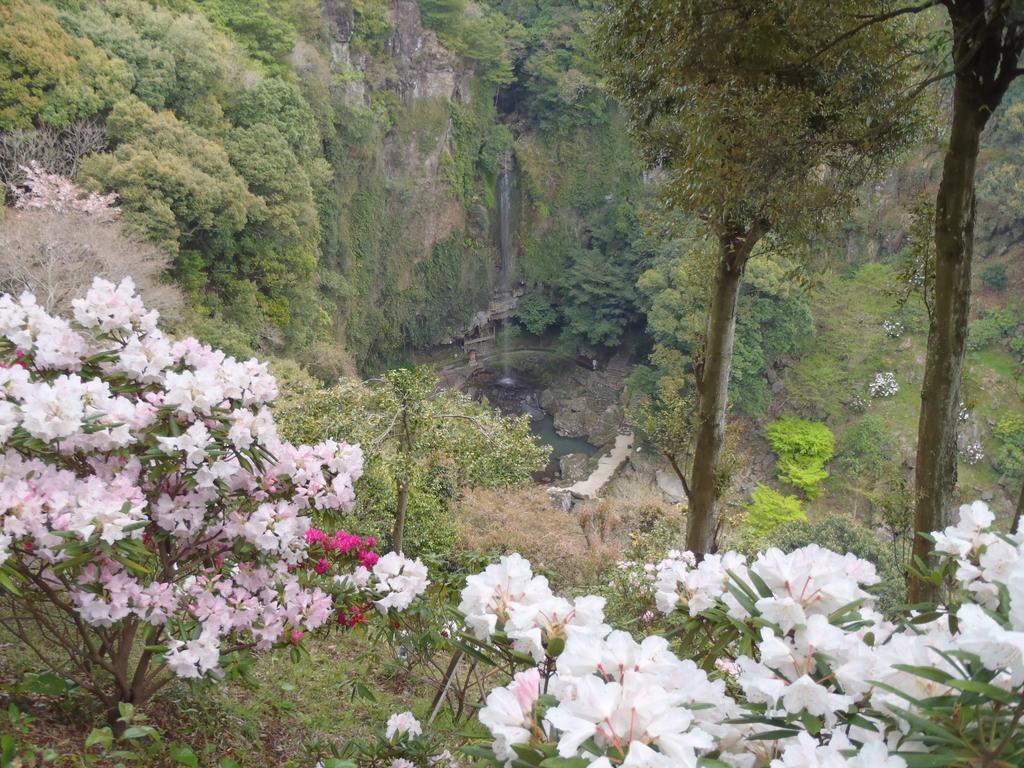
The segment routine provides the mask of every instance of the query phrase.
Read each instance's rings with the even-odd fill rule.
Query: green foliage
[[[743,531],[749,535],[763,536],[772,532],[786,523],[806,522],[806,515],[801,502],[797,497],[783,495],[763,484],[759,484],[752,493],[751,503],[747,507],[747,512],[742,524]]]
[[[835,439],[833,433],[824,423],[811,421],[795,417],[784,417],[765,428],[766,437],[779,457],[778,472],[781,480],[803,491],[809,500],[821,496],[820,483],[829,476],[824,467],[832,458],[835,448]]]
[[[478,85],[469,104],[451,104],[451,124],[452,152],[445,157],[444,176],[451,185],[458,199],[467,204],[478,195],[492,195],[493,184],[499,170],[499,157],[512,146],[512,136],[507,126],[498,122],[493,100],[485,88]],[[494,206],[492,198],[488,204]]]
[[[602,85],[603,73],[593,53],[593,42],[589,27],[593,18],[589,2],[578,5],[557,2],[518,3],[504,1],[501,6],[505,13],[515,18],[526,27],[518,55],[517,87],[521,90],[520,112],[543,134],[565,136],[580,127],[599,129],[609,123],[615,108]]]
[[[827,275],[811,295],[813,315],[817,326],[813,341],[808,340],[786,370],[786,393],[794,410],[840,424],[857,408],[857,398],[866,398],[866,385],[878,371],[900,371],[913,369],[918,351],[917,334],[927,329],[927,316],[923,302],[914,299],[899,307],[900,276],[892,264],[866,263],[840,274]],[[905,387],[895,399],[875,402],[871,407],[881,407],[888,418],[899,418],[912,432],[899,431],[909,436],[916,430],[920,400],[917,392]],[[897,314],[908,330],[905,338],[915,345],[907,349],[906,343],[887,338],[883,323]]]
[[[563,341],[567,346],[588,349],[618,345],[626,329],[640,320],[639,298],[634,287],[645,255],[638,246],[639,226],[638,211],[646,194],[641,185],[639,159],[618,126],[609,125],[590,128],[579,127],[574,138],[520,139],[515,146],[525,207],[529,208],[522,266],[524,281],[532,287],[545,288],[561,315]]]
[[[628,258],[611,259],[609,253],[594,249],[575,251],[560,286],[565,299],[560,311],[565,324],[563,334],[587,347],[614,347],[621,343],[623,332],[637,316],[635,288],[636,261]]]
[[[419,4],[424,23],[436,31],[442,43],[456,54],[474,62],[477,74],[485,81],[495,85],[508,82],[513,78],[510,54],[508,48],[508,38],[515,35],[507,18],[485,5],[478,5],[470,0],[421,0]]]
[[[993,432],[996,439],[1000,441],[1000,447],[995,459],[996,466],[1006,477],[1018,482],[1024,479],[1024,415],[1018,414],[1009,414],[1000,419]]]
[[[983,283],[989,288],[1000,291],[1005,290],[1008,284],[1007,269],[1006,264],[993,264],[984,268],[981,272],[981,278]]]
[[[249,208],[256,204],[243,179],[235,172],[223,147],[201,136],[168,112],[156,113],[134,97],[118,103],[110,115],[108,129],[117,146],[112,152],[91,156],[83,162],[82,177],[105,191],[116,190],[129,220],[143,229],[155,242],[172,251],[191,248],[202,251],[204,245],[229,239],[244,227]]]
[[[0,5],[0,130],[30,128],[36,124],[63,127],[77,120],[96,115],[127,95],[133,77],[123,62],[109,58],[89,41],[70,35],[61,28],[53,8],[35,0],[9,0]]]
[[[756,417],[762,416],[772,401],[766,374],[769,368],[796,350],[813,335],[814,327],[809,304],[805,292],[793,283],[791,263],[783,259],[760,258],[751,262],[738,300],[736,339],[730,376],[732,401],[738,409]]]
[[[213,30],[208,20],[199,14],[166,10],[138,0],[113,0],[105,3],[64,3],[60,16],[61,25],[80,37],[86,38],[112,58],[124,61],[131,73],[131,92],[154,110],[170,108],[182,113],[212,99],[237,63],[232,47]]]
[[[652,367],[639,367],[629,381],[631,394],[638,395],[627,412],[627,417],[642,441],[666,458],[676,473],[686,478],[696,432],[696,399],[683,357],[677,350],[658,346],[651,355]]]
[[[807,293],[792,281],[793,262],[781,256],[765,256],[751,262],[738,300],[737,323],[730,380],[730,394],[734,408],[754,416],[762,416],[772,400],[766,376],[770,367],[799,348],[813,335],[814,328]],[[716,254],[710,243],[700,239],[695,227],[660,216],[650,237],[665,244],[655,246],[652,258],[655,264],[640,276],[637,287],[646,299],[648,330],[657,342],[694,356],[702,350],[710,299],[709,292]]]
[[[843,434],[837,460],[838,466],[845,477],[877,482],[893,464],[897,455],[897,446],[893,434],[880,417],[873,415],[866,415],[861,417]]]
[[[1024,153],[1021,146],[1024,135],[1024,91],[1019,82],[1011,86],[1003,99],[1001,108],[994,117],[991,130],[987,133],[977,177],[978,219],[982,224],[977,235],[981,251],[998,252],[1009,247],[1019,239],[1024,229]]]
[[[486,303],[486,271],[484,258],[477,244],[468,241],[463,232],[456,231],[452,236],[434,245],[429,258],[417,265],[415,290],[412,299],[414,316],[407,331],[407,337],[415,346],[427,346],[455,333],[466,324],[476,309]]]
[[[319,136],[313,111],[296,85],[279,77],[268,77],[253,88],[243,91],[239,96],[236,103],[228,105],[225,115],[235,124],[241,126],[253,126],[257,124],[267,124],[274,128],[283,136],[291,150],[303,163],[307,163],[319,153]]]
[[[534,292],[522,297],[519,301],[517,307],[517,315],[519,320],[530,334],[541,335],[557,321],[557,312],[551,303],[543,294]]]
[[[1024,336],[1020,331],[1024,324],[1024,303],[1018,300],[1003,306],[980,312],[977,320],[970,324],[968,342],[970,349],[980,350],[995,345],[1001,345],[1006,347],[1019,358],[1024,358],[1024,345],[1021,340]]]
[[[235,36],[255,59],[268,63],[281,62],[293,48],[296,37],[295,26],[284,16],[289,4],[283,0],[195,0],[196,5],[217,25]]]
[[[0,72],[12,73],[0,83],[0,117],[1,128],[37,123],[58,125],[93,115],[108,128],[109,148],[85,159],[80,172],[85,185],[117,193],[127,222],[175,256],[173,276],[192,299],[196,327],[216,337],[227,336],[234,348],[288,347],[293,355],[335,337],[329,313],[337,308],[317,288],[322,225],[339,216],[329,187],[330,171],[320,139],[321,124],[334,136],[334,125],[321,113],[319,121],[285,59],[297,41],[297,27],[319,29],[310,23],[311,3],[280,0],[180,0],[156,5],[140,0],[112,0],[102,3],[62,0],[48,4],[20,0],[0,6]],[[6,111],[7,94],[18,103],[18,114]],[[18,87],[6,94],[7,80]]]
[[[363,383],[346,379],[329,389],[304,388],[288,394],[275,413],[283,436],[319,441],[332,438],[362,445],[366,470],[356,486],[356,507],[351,515],[330,524],[350,526],[354,530],[387,538],[393,524],[399,487],[406,485],[409,489],[404,551],[448,554],[456,536],[450,504],[463,488],[501,488],[529,481],[531,474],[545,464],[548,456],[531,433],[527,418],[507,418],[455,391],[438,389],[436,376],[425,368],[393,369],[380,378]]]
[[[384,43],[394,30],[394,26],[388,11],[388,4],[383,0],[353,0],[352,7],[354,16],[352,44],[355,49],[379,53],[383,50]]]
[[[234,129],[224,143],[234,170],[244,179],[250,192],[258,197],[260,203],[250,209],[244,232],[236,243],[241,274],[258,276],[261,287],[271,295],[280,294],[283,287],[295,282],[309,282],[316,268],[320,228],[310,180],[285,138],[275,127],[261,122],[250,128]]]
[[[905,53],[913,31],[903,20],[870,26],[855,35],[844,34],[853,18],[876,10],[871,0],[849,0],[823,4],[815,0],[786,3],[785,14],[759,0],[745,0],[724,6],[717,0],[633,0],[612,5],[602,20],[599,38],[612,89],[634,119],[633,130],[651,159],[663,162],[669,175],[669,195],[675,207],[710,220],[715,228],[736,227],[743,233],[756,223],[790,238],[821,225],[852,204],[863,180],[883,167],[915,137],[923,121],[917,108],[901,97],[918,75]],[[834,170],[827,174],[815,172],[823,166]]]

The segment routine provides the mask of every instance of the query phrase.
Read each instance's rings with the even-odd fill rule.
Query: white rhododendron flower
[[[429,583],[426,566],[418,559],[412,560],[405,557],[400,553],[391,552],[381,557],[372,569],[376,590],[384,596],[374,602],[381,612],[385,612],[389,609],[403,610],[409,606],[415,598],[424,593]]]
[[[388,740],[392,740],[397,736],[405,735],[413,738],[422,734],[422,727],[420,723],[410,711],[392,714],[389,718],[387,722],[385,735]]]
[[[462,592],[459,610],[466,618],[466,624],[478,639],[484,640],[494,633],[499,623],[503,624],[509,617],[509,607],[513,604],[527,605],[551,597],[546,577],[534,575],[530,563],[517,553],[501,558],[499,563],[490,565],[481,573],[469,577]]]
[[[145,622],[166,649],[161,660],[174,673],[187,679],[220,674],[221,648],[269,649],[279,643],[299,643],[304,633],[325,625],[335,613],[332,580],[315,581],[331,568],[331,552],[352,552],[356,574],[339,574],[385,610],[406,608],[429,584],[424,564],[393,555],[378,560],[359,537],[340,532],[333,539],[310,527],[316,511],[351,511],[363,463],[360,447],[329,440],[314,446],[295,446],[280,440],[269,407],[277,395],[277,385],[264,362],[236,360],[193,339],[170,340],[157,329],[157,314],[146,310],[130,278],[115,284],[98,278],[83,298],[73,301],[74,321],[48,315],[30,294],[0,299],[0,566],[38,575],[62,610],[73,611],[84,632],[116,630],[126,620]],[[309,560],[313,540],[320,548],[316,563]],[[346,621],[360,620],[359,612],[343,614]]]
[[[663,612],[681,611],[689,622],[709,622],[697,642],[719,641],[707,662],[712,674],[675,655],[666,637],[640,637],[609,629],[596,613],[575,627],[568,616],[586,600],[556,597],[521,558],[510,557],[467,581],[462,606],[474,610],[484,638],[496,627],[505,630],[499,642],[530,651],[538,663],[528,678],[548,696],[516,697],[520,679],[491,692],[479,718],[492,734],[494,756],[510,762],[518,749],[582,760],[593,766],[696,766],[704,756],[736,768],[907,768],[903,755],[938,749],[912,718],[929,715],[927,703],[986,691],[989,717],[1010,716],[1005,707],[1024,693],[1024,536],[996,533],[993,513],[982,501],[961,507],[957,523],[934,536],[938,550],[966,596],[952,622],[938,613],[897,627],[874,610],[871,589],[880,580],[873,563],[811,544],[788,553],[772,548],[749,561],[732,552],[705,556],[700,563],[684,553],[673,553],[657,564],[617,563],[617,571],[641,576],[629,589],[642,589],[649,573],[649,595]],[[551,637],[565,638],[556,655],[546,653]],[[960,685],[971,668],[982,682]]]
[[[493,747],[496,755],[502,759],[511,759],[515,754],[512,749],[514,745],[527,743],[531,737],[531,728],[533,724],[533,708],[540,694],[540,672],[534,668],[517,674],[508,686],[494,689],[488,695],[485,704],[478,716],[481,723],[489,729],[494,739]]]

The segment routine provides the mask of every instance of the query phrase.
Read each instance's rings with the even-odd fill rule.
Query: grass
[[[187,744],[197,756],[200,766],[216,766],[222,758],[231,758],[244,768],[306,768],[352,739],[372,737],[392,713],[410,710],[425,723],[436,688],[433,681],[411,674],[387,643],[379,642],[363,631],[336,635],[309,644],[310,652],[294,663],[284,651],[261,654],[244,674],[230,677],[220,684],[173,685],[144,708],[152,723],[160,730],[164,744]],[[96,766],[116,765],[83,746],[91,729],[103,725],[102,716],[81,697],[67,702],[14,690],[25,674],[38,668],[22,647],[5,644],[0,655],[0,700],[5,708],[11,702],[35,719],[18,741],[51,749],[59,756],[51,766],[81,766],[83,756],[92,755]],[[442,708],[433,726],[434,733],[449,734],[472,726],[453,726],[450,710]],[[149,766],[175,766],[165,748],[135,764]],[[353,694],[353,683],[365,684],[373,698]],[[5,718],[0,719],[0,735],[11,732],[12,726]],[[450,742],[453,748],[464,740],[454,736]]]
[[[881,417],[899,443],[902,460],[909,463],[915,450],[927,337],[927,317],[919,299],[913,298],[901,307],[898,301],[899,278],[893,266],[875,263],[862,266],[851,274],[829,276],[812,297],[812,310],[817,322],[817,332],[785,374],[785,410],[825,420],[835,433],[840,451],[844,434],[860,416],[852,402],[856,393],[868,401],[868,412]],[[974,466],[962,462],[958,470],[961,496],[968,500],[992,491],[997,509],[1010,508],[1011,499],[999,490],[1000,477],[990,461],[998,447],[991,435],[991,425],[1006,413],[1024,409],[1024,382],[1020,366],[1011,354],[1001,348],[990,348],[968,354],[965,369],[964,400],[973,416],[968,428],[975,431],[987,457]],[[848,509],[853,497],[841,483],[826,483],[829,493],[809,506],[809,513]],[[879,372],[894,371],[901,388],[894,397],[871,400],[866,384]],[[907,330],[898,338],[889,338],[881,324],[888,319],[899,319]]]

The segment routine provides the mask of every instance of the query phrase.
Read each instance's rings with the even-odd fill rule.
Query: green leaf
[[[973,680],[954,680],[950,681],[950,685],[958,689],[983,695],[992,700],[1008,704],[1013,704],[1017,702],[1019,697],[1017,693],[1005,690],[996,686],[981,681]]]
[[[148,737],[153,735],[154,729],[149,726],[129,726],[124,732],[121,738],[128,740],[136,740]]]
[[[108,727],[93,729],[86,739],[85,746],[87,749],[95,746],[99,746],[103,748],[109,748],[113,740],[112,730]]]
[[[817,736],[822,727],[822,723],[821,719],[811,714],[805,710],[801,712],[800,718],[806,730],[813,736]]]
[[[901,664],[894,664],[892,668],[942,684],[952,685],[951,681],[956,680],[949,673],[932,667],[917,666]]]
[[[750,740],[778,740],[792,737],[797,735],[799,731],[795,729],[777,729],[769,731],[759,732],[746,737]]]
[[[755,572],[752,569],[747,571],[748,574],[751,580],[754,584],[761,597],[768,598],[772,597],[774,593],[762,578]]]
[[[199,764],[198,759],[192,748],[187,745],[172,743],[169,747],[169,753],[172,758],[177,764],[191,768],[199,768]]]

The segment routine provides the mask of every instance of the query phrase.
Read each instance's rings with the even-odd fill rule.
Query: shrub
[[[989,288],[1000,291],[1005,290],[1008,284],[1007,268],[1005,264],[993,264],[982,270],[981,275],[982,282]]]
[[[0,5],[0,131],[32,128],[35,124],[62,128],[77,120],[92,117],[126,95],[133,76],[123,62],[107,57],[89,41],[71,36],[59,25],[56,10],[39,0],[11,0]]]
[[[843,434],[838,453],[838,463],[844,474],[868,480],[878,480],[895,459],[896,447],[894,436],[879,416],[867,415],[862,417]]]
[[[752,501],[747,507],[747,513],[742,524],[744,532],[758,536],[768,534],[783,524],[795,521],[806,521],[806,514],[798,497],[783,495],[764,485],[758,485],[752,493]]]
[[[308,388],[283,400],[277,411],[283,434],[295,440],[316,441],[349,436],[367,447],[366,473],[358,485],[358,524],[382,534],[401,519],[409,552],[447,554],[456,535],[449,505],[458,493],[467,488],[496,488],[523,484],[546,460],[547,452],[531,433],[527,419],[505,417],[459,392],[439,388],[435,375],[426,368],[395,369],[368,383],[343,379],[330,389]],[[350,524],[350,518],[344,518],[331,524]]]
[[[895,377],[895,373],[890,371],[876,373],[873,379],[868,385],[868,391],[872,398],[886,398],[891,397],[897,394],[899,390],[899,385]]]
[[[1015,480],[1024,479],[1024,415],[1016,414],[1011,414],[1000,419],[995,428],[993,434],[1001,443],[995,459],[996,466],[1004,475]]]
[[[537,335],[541,334],[557,321],[557,312],[550,302],[541,294],[530,294],[519,300],[517,310],[518,319],[530,333]]]
[[[1009,339],[1012,348],[1012,341],[1019,337],[1019,327],[1024,324],[1024,306],[1018,302],[1003,307],[999,307],[980,313],[979,318],[969,325],[969,344],[972,349],[983,349],[991,345],[1002,343]]]
[[[803,491],[810,500],[821,496],[820,483],[829,476],[824,467],[832,458],[835,448],[835,438],[830,429],[823,423],[792,417],[785,417],[768,426],[765,431],[766,437],[779,457],[778,472],[781,480]]]
[[[484,764],[562,765],[733,766],[868,768],[970,764],[978,754],[994,765],[1018,765],[1024,749],[1019,633],[1024,627],[1024,543],[993,530],[994,514],[981,501],[961,508],[958,524],[935,533],[937,567],[930,575],[949,586],[950,600],[891,625],[874,609],[875,564],[850,553],[842,556],[813,542],[788,553],[773,548],[749,560],[737,551],[707,555],[698,563],[691,553],[678,552],[640,572],[653,574],[657,609],[678,622],[667,636],[615,631],[607,624],[602,597],[590,595],[562,598],[516,554],[468,578],[459,609],[466,618],[462,643],[512,676],[510,684],[491,690],[478,718],[494,737]],[[831,531],[844,544],[864,544],[849,538],[838,526]]]
[[[750,556],[774,546],[787,553],[815,543],[834,552],[851,553],[875,565],[881,578],[877,594],[880,608],[887,616],[895,616],[899,607],[905,600],[906,585],[901,564],[895,561],[889,548],[874,532],[847,515],[835,514],[812,521],[804,520],[784,523],[760,537],[751,541],[744,549]]]
[[[173,678],[218,678],[235,651],[299,644],[304,633],[322,627],[336,612],[347,621],[364,614],[369,601],[354,586],[372,581],[380,609],[400,608],[426,585],[423,567],[392,555],[376,563],[371,542],[341,532],[333,538],[310,528],[310,514],[317,509],[349,510],[354,500],[353,483],[363,471],[360,448],[328,440],[315,446],[294,446],[279,440],[268,407],[277,394],[275,380],[257,360],[239,362],[190,338],[174,343],[156,328],[157,313],[147,312],[128,278],[116,285],[98,278],[84,299],[74,301],[74,321],[48,315],[29,294],[0,296],[0,493],[5,510],[0,546],[0,626],[31,648],[49,667],[74,680],[106,707],[112,726],[117,727],[119,703],[141,704]],[[332,582],[331,574],[363,566],[355,581]],[[418,584],[390,581],[400,573]]]

